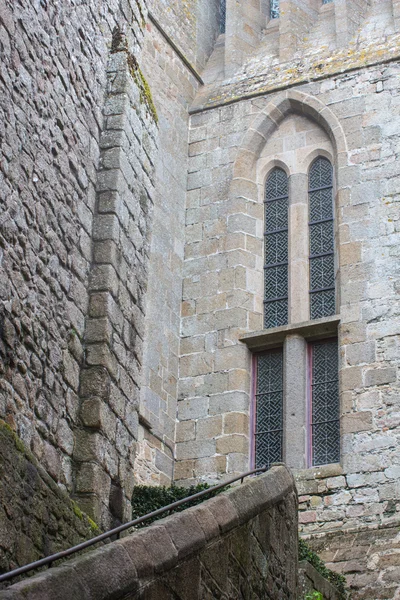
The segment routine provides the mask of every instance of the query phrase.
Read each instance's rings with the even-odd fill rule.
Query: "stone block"
[[[183,460],[200,458],[214,455],[216,450],[216,445],[215,441],[208,440],[208,441],[200,440],[202,441],[194,441],[184,442],[177,444],[176,453],[177,460]]]
[[[213,515],[207,508],[204,504],[187,510],[192,513],[196,519],[202,530],[206,542],[218,537],[219,535],[219,527],[218,523]]]
[[[198,439],[210,439],[214,438],[222,433],[222,416],[218,415],[219,416],[210,417],[203,419],[199,419],[196,424],[196,435]]]
[[[13,585],[10,597],[13,600],[19,600],[23,598],[30,600],[49,600],[52,598],[56,598],[60,600],[89,600],[93,597],[90,592],[90,588],[77,578],[76,573],[70,565],[51,570]],[[4,592],[0,592],[0,598],[3,596]]]
[[[343,391],[350,390],[358,389],[363,387],[362,376],[362,369],[359,367],[348,367],[340,371],[341,385]]]
[[[104,600],[117,595],[123,595],[136,590],[138,586],[137,574],[129,555],[123,545],[110,544],[81,557],[73,561],[72,565],[78,579],[91,592],[89,597]]]
[[[218,438],[216,442],[216,448],[217,452],[222,454],[235,453],[246,453],[249,449],[249,441],[247,436],[241,435],[229,435]]]
[[[179,560],[197,551],[205,545],[205,537],[202,529],[194,515],[185,511],[166,520],[164,525],[172,541],[178,552],[178,558]]]
[[[200,458],[195,460],[194,471],[197,477],[204,478],[211,482],[218,476],[227,472],[227,460],[226,456],[209,456],[211,457]]]
[[[367,370],[365,374],[365,383],[368,387],[372,386],[376,386],[383,385],[395,382],[397,378],[397,369],[394,367],[388,367],[386,368],[379,368]]]
[[[221,535],[232,529],[239,524],[239,517],[236,509],[233,503],[224,495],[211,499],[207,503],[207,508],[211,513],[218,524]]]
[[[80,387],[80,394],[82,398],[92,397],[98,397],[105,398],[108,394],[110,381],[108,371],[102,367],[91,367],[91,368],[83,370],[81,374]]]
[[[374,363],[376,359],[375,350],[375,341],[370,341],[368,342],[351,344],[346,346],[345,350],[346,354],[346,360],[349,365],[354,365],[367,364]]]
[[[208,413],[208,409],[209,399],[200,397],[198,398],[196,397],[185,400],[178,402],[178,419],[183,421],[187,420],[191,420],[206,417]]]
[[[371,431],[373,428],[372,412],[368,411],[362,411],[362,412],[351,414],[347,414],[342,417],[341,425],[343,434],[352,433],[357,433],[363,431]]]
[[[221,394],[212,395],[209,399],[209,415],[215,415],[232,412],[247,411],[249,408],[249,398],[246,393],[234,391],[235,392],[228,392]]]
[[[196,421],[192,420],[186,420],[188,421],[183,421],[176,423],[176,433],[175,442],[184,442],[194,440],[196,436]]]
[[[160,573],[175,566],[178,560],[178,552],[172,540],[165,527],[161,525],[155,525],[136,535],[140,536],[152,560],[155,573]]]

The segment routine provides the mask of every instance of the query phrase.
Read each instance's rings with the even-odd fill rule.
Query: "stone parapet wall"
[[[29,450],[4,421],[0,420],[0,573],[6,572],[48,555],[65,549],[92,537],[100,532],[96,524],[85,515],[81,511],[55,483],[44,470]]]
[[[242,595],[256,599],[296,598],[297,585],[298,549],[296,494],[292,477],[284,467],[275,467],[266,474],[253,479],[197,506],[157,522],[149,527],[77,559],[71,560],[59,567],[12,586],[6,592],[0,592],[0,600],[39,600],[45,598],[63,600],[74,598],[96,600],[125,598],[131,600],[141,599],[168,600],[210,600],[221,597],[238,598]]]

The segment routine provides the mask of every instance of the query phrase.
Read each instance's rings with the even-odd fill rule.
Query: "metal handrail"
[[[244,478],[254,474],[267,471],[267,467],[264,466],[244,473],[236,477],[180,500],[174,502],[164,507],[151,512],[143,516],[128,522],[68,549],[49,556],[13,570],[0,576],[0,583],[11,579],[34,569],[47,565],[51,567],[53,562],[71,555],[115,535],[119,539],[120,533],[136,525],[138,525],[152,518],[174,509],[189,501],[196,499],[233,483],[239,480],[243,483]]]

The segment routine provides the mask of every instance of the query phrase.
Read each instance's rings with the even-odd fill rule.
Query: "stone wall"
[[[2,197],[0,224],[0,317],[1,323],[0,360],[0,414],[28,446],[54,480],[71,493],[73,486],[74,431],[79,423],[78,387],[89,298],[89,276],[92,254],[93,218],[95,211],[100,132],[103,126],[102,111],[106,86],[106,68],[112,31],[117,23],[130,22],[128,41],[131,48],[138,48],[142,38],[142,8],[138,2],[109,2],[105,7],[93,2],[36,3],[26,0],[11,2],[4,0],[1,4],[1,37],[3,61],[1,115],[2,139],[1,183]]]
[[[185,198],[186,200],[188,110],[199,84],[193,73],[165,36],[161,27],[150,21],[147,25],[141,63],[143,72],[150,84],[158,116],[158,139],[159,151],[156,157],[154,179],[155,189],[152,236],[150,252],[143,354],[143,371],[140,398],[139,440],[135,468],[136,482],[152,484],[170,484],[173,474],[173,469],[178,371],[182,269],[184,254]]]
[[[168,2],[160,2],[156,0],[149,0],[148,5],[149,10],[162,27],[168,37],[184,55],[188,62],[200,71],[204,69],[207,60],[212,52],[215,41],[219,34],[220,28],[220,0],[168,0]]]
[[[364,526],[356,529],[326,534],[316,534],[306,541],[319,555],[326,563],[327,567],[345,575],[347,584],[350,591],[352,600],[369,600],[373,598],[396,598],[399,590],[400,556],[400,538],[398,526]]]
[[[93,600],[126,598],[132,599],[183,600],[250,597],[254,599],[269,598],[273,600],[296,597],[297,583],[298,551],[296,496],[293,478],[284,467],[275,467],[265,475],[255,478],[197,506],[159,521],[147,528],[56,568],[12,586],[5,592],[0,592],[0,600],[38,600],[46,597],[62,600],[73,597]]]
[[[135,443],[138,438],[138,409],[145,322],[145,303],[147,284],[151,223],[154,198],[154,164],[157,151],[157,115],[148,86],[136,59],[130,51],[126,37],[117,27],[113,33],[111,54],[107,67],[107,90],[104,107],[104,126],[100,141],[100,158],[97,179],[97,201],[93,225],[93,257],[89,281],[89,308],[85,326],[85,355],[80,381],[80,419],[83,426],[76,432],[74,456],[77,467],[75,491],[80,503],[96,520],[106,526],[129,518],[131,511],[130,501],[134,482]]]
[[[30,451],[26,449],[23,443],[12,431],[10,427],[0,420],[0,572],[2,573],[21,566],[50,554],[57,552],[90,538],[99,533],[97,525],[81,512],[77,505],[70,500],[67,494],[60,489],[39,464]]]
[[[284,460],[296,470],[300,496],[300,522],[305,533],[340,531],[344,527],[390,527],[398,524],[400,507],[398,438],[399,432],[398,313],[399,167],[399,65],[398,34],[377,38],[375,50],[361,42],[341,61],[341,48],[318,73],[312,66],[312,53],[303,55],[301,69],[272,66],[259,55],[234,78],[201,91],[192,108],[190,131],[186,253],[183,290],[181,360],[178,412],[176,478],[189,483],[198,478],[211,481],[245,469],[251,459],[249,432],[251,355],[240,339],[254,352],[284,345],[287,368],[284,380],[292,382],[293,403],[285,402]],[[336,189],[337,315],[319,324],[320,329],[307,332],[312,325],[301,312],[307,302],[306,276],[290,282],[290,325],[271,332],[262,329],[263,271],[263,188],[269,165],[284,165],[290,174],[307,174],[307,163],[317,151],[334,159]],[[312,469],[307,461],[305,402],[306,398],[306,370],[299,379],[299,369],[307,364],[298,342],[339,334],[340,360],[341,463]],[[297,196],[293,194],[289,207],[292,230],[301,225]],[[377,31],[394,26],[388,2],[381,7],[387,21],[377,18]],[[292,179],[294,194],[300,194],[299,180]],[[370,24],[378,11],[376,2],[369,13]],[[353,69],[341,74],[333,69],[349,68]],[[288,351],[295,337],[298,348]],[[296,88],[279,91],[290,83]],[[289,122],[295,123],[292,136]],[[383,55],[387,63],[378,64]]]
[[[1,208],[0,297],[0,340],[1,364],[0,413],[30,447],[49,474],[101,523],[124,519],[130,512],[129,498],[136,472],[137,482],[170,483],[173,469],[177,384],[186,179],[188,109],[200,81],[190,61],[201,67],[210,53],[218,30],[219,3],[198,2],[191,7],[177,3],[157,7],[157,16],[167,29],[171,11],[185,22],[180,31],[168,29],[173,41],[154,19],[146,22],[146,4],[134,1],[109,3],[105,9],[88,3],[77,8],[72,1],[56,7],[24,1],[15,4],[4,0],[1,5],[1,40],[5,50],[2,114],[4,140],[1,179],[4,201]],[[154,235],[150,251],[152,212],[154,202]]]

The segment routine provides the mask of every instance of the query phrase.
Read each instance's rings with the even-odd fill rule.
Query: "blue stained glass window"
[[[311,425],[312,447],[312,462],[313,466],[340,462],[340,434],[339,411],[338,364],[338,340],[328,340],[323,342],[318,342],[311,345],[312,374],[311,379]]]
[[[255,462],[257,467],[266,465],[268,467],[274,462],[281,462],[283,455],[283,354],[282,349],[277,349],[258,356],[257,361],[255,439]]]
[[[273,19],[279,18],[280,14],[280,8],[279,4],[280,4],[279,0],[270,0],[270,18]]]
[[[309,227],[310,249],[310,311],[311,319],[316,319],[335,314],[335,280],[334,247],[333,206],[333,173],[332,166],[329,160],[323,157],[318,157],[311,166],[309,177]]]
[[[265,194],[265,262],[264,269],[265,273],[264,290],[264,327],[269,328],[288,324],[288,179],[286,174],[281,168],[275,168],[267,178]]]

